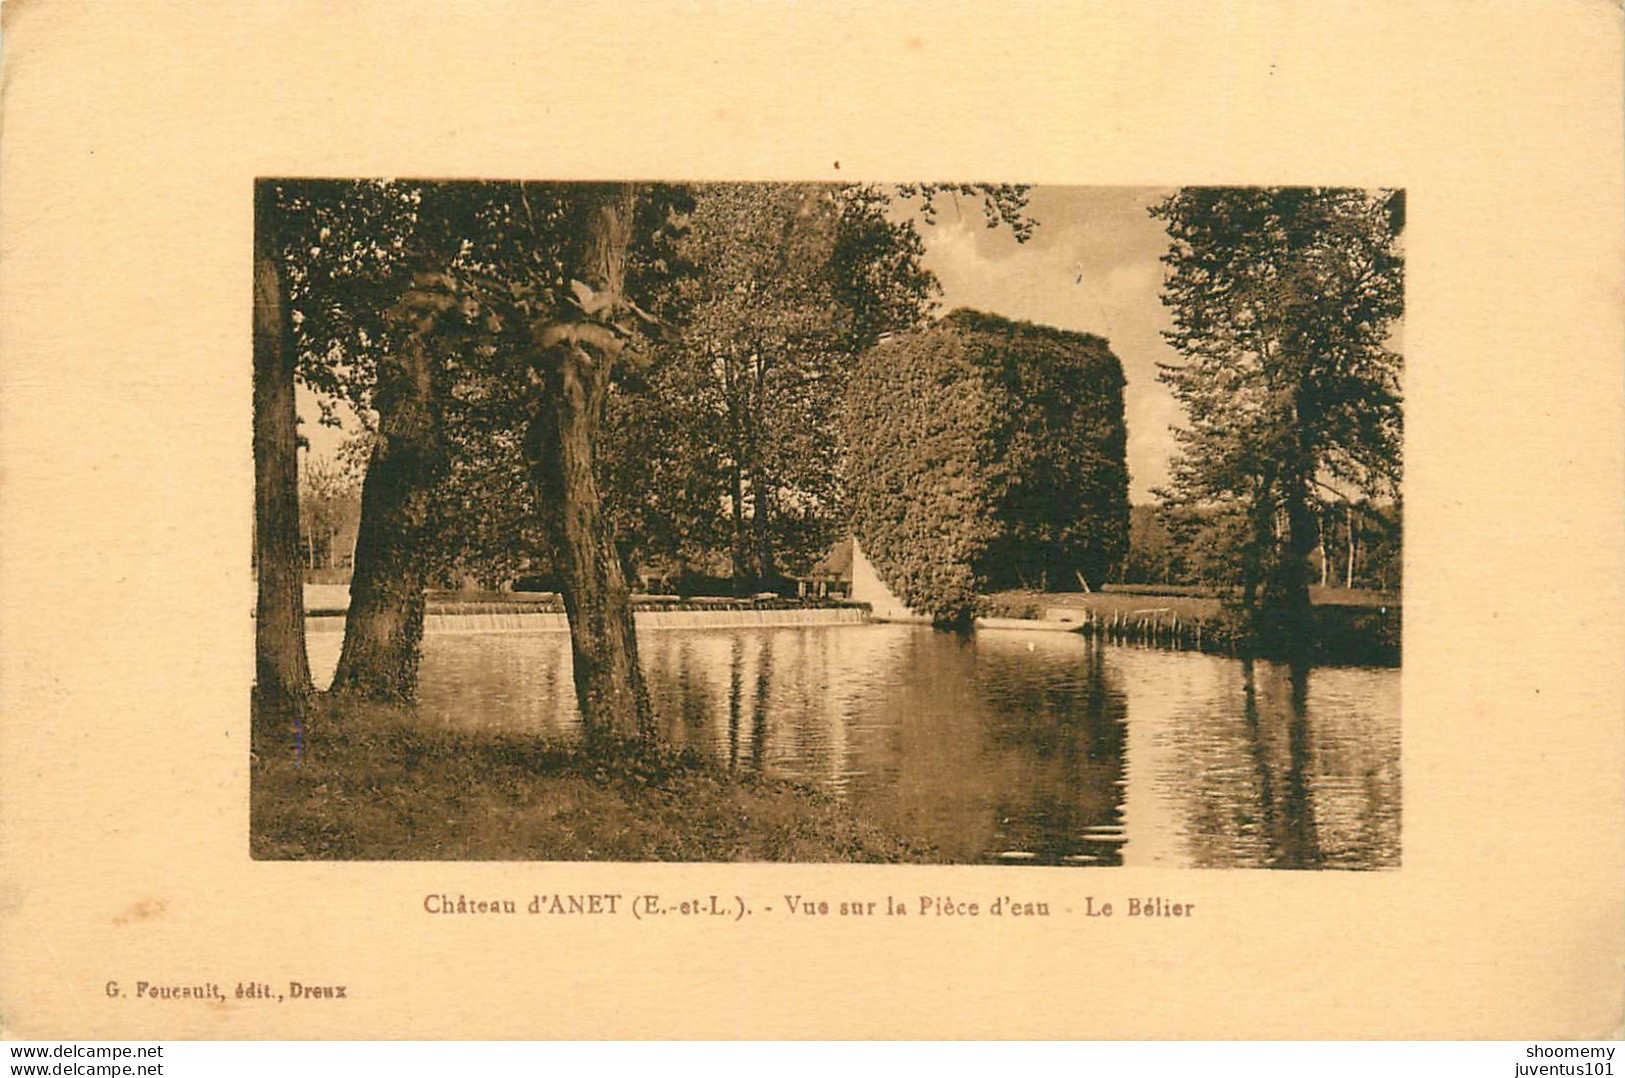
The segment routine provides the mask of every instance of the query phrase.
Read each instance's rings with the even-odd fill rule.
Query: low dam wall
[[[638,611],[633,615],[639,630],[823,627],[864,624],[870,620],[868,610],[860,606],[769,609],[664,610]],[[566,615],[557,612],[515,611],[511,612],[429,613],[425,616],[425,633],[544,632],[568,632]],[[343,632],[345,619],[343,615],[321,614],[306,617],[306,630],[313,633]]]

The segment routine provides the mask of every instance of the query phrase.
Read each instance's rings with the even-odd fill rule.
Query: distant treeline
[[[1227,556],[1226,529],[1235,527],[1234,517],[1218,511],[1144,504],[1130,508],[1129,551],[1113,580],[1134,585],[1196,586],[1222,589],[1239,584],[1234,558]],[[1403,518],[1401,503],[1318,501],[1315,508],[1319,539],[1309,558],[1314,582],[1325,586],[1397,591],[1402,585],[1401,537]]]

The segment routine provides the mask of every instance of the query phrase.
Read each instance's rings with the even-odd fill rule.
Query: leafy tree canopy
[[[1308,607],[1309,552],[1319,540],[1314,505],[1317,495],[1349,492],[1394,497],[1402,465],[1401,358],[1391,344],[1403,310],[1401,230],[1403,192],[1329,188],[1186,188],[1151,209],[1166,224],[1170,239],[1163,296],[1175,326],[1164,335],[1183,358],[1159,375],[1185,409],[1186,423],[1175,431],[1178,450],[1164,502],[1232,514],[1239,523],[1228,531],[1228,552],[1248,607],[1261,595],[1271,634],[1299,634]]]

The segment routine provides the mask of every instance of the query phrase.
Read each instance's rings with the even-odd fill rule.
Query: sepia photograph
[[[666,183],[262,178],[254,197],[254,554],[257,583],[251,846],[256,859],[863,862],[1192,868],[1395,869],[1401,864],[1402,373],[1404,191],[1347,187],[1098,187],[971,183]]]

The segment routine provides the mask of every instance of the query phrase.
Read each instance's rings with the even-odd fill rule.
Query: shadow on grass
[[[884,832],[827,795],[792,783],[725,771],[691,752],[623,752],[600,754],[511,735],[477,734],[424,727],[411,708],[353,702],[318,696],[305,723],[301,759],[290,748],[258,752],[251,768],[251,856],[267,860],[481,860],[785,862],[935,862],[930,846]]]

